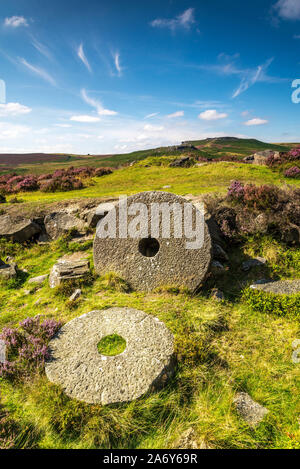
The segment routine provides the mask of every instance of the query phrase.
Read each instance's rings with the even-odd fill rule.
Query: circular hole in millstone
[[[160,245],[157,239],[149,237],[150,238],[144,238],[140,240],[139,245],[139,251],[143,256],[148,257],[154,257],[158,252],[160,248]]]
[[[123,353],[126,347],[126,342],[124,338],[116,334],[112,334],[104,337],[101,340],[97,345],[98,351],[101,355],[108,356],[115,356],[120,354]]]

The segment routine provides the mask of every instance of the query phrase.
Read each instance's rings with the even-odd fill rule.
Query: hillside
[[[106,166],[117,167],[128,164],[134,161],[139,161],[151,156],[177,156],[187,154],[191,154],[197,157],[212,159],[234,156],[238,160],[255,152],[270,149],[277,151],[286,151],[297,145],[296,143],[284,144],[276,144],[267,143],[254,139],[243,139],[232,137],[221,137],[217,138],[210,138],[203,140],[188,141],[184,142],[180,145],[169,146],[131,152],[131,153],[107,155],[79,155],[57,154],[45,154],[41,153],[31,154],[0,154],[0,173],[14,170],[19,173],[29,172],[35,174],[48,173],[60,168],[66,168],[70,166]]]

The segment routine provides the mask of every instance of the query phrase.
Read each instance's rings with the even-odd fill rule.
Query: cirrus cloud
[[[168,118],[174,118],[183,117],[184,115],[184,111],[177,111],[173,113],[166,116]]]
[[[161,18],[158,18],[149,23],[153,27],[167,28],[174,31],[175,29],[182,28],[189,29],[194,22],[195,24],[194,13],[194,8],[188,8],[188,9],[183,12],[183,13],[179,15],[174,18],[165,19]]]

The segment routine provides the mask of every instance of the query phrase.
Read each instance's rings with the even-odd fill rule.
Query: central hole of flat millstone
[[[126,342],[124,338],[116,334],[111,334],[113,335],[104,336],[98,344],[97,347],[100,354],[106,356],[115,356],[120,354],[123,353],[126,347]]]
[[[160,245],[157,239],[149,237],[150,238],[144,238],[140,240],[139,245],[139,251],[143,256],[148,257],[154,257],[158,252],[160,248]]]

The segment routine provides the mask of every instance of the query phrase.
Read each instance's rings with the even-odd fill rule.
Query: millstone
[[[102,274],[109,271],[113,271],[117,273],[131,285],[135,290],[150,291],[161,286],[170,285],[180,287],[186,287],[193,291],[200,285],[207,273],[211,260],[211,239],[206,222],[202,221],[204,225],[204,242],[201,248],[193,249],[187,249],[186,244],[187,240],[185,236],[178,238],[174,232],[174,218],[171,217],[170,238],[162,237],[162,216],[159,221],[159,235],[154,239],[149,240],[148,245],[143,236],[132,238],[120,238],[119,228],[120,203],[116,205],[116,238],[103,238],[96,235],[94,243],[94,264],[97,273]],[[187,200],[174,194],[163,192],[143,192],[127,198],[128,207],[133,203],[144,203],[148,210],[148,225],[151,226],[151,203],[158,203],[179,204],[182,210]],[[194,221],[199,210],[192,205],[192,216]],[[134,215],[128,215],[128,226],[135,217]],[[102,224],[108,216],[109,218],[110,212],[107,217],[103,219]]]
[[[62,387],[67,395],[78,400],[93,404],[104,404],[127,402],[138,398],[148,391],[161,387],[173,372],[173,336],[163,323],[156,318],[148,315],[144,312],[129,308],[112,308],[107,310],[94,311],[74,319],[61,328],[56,337],[50,341],[49,345],[51,356],[45,367],[47,376],[50,381]],[[99,354],[97,346],[102,338],[118,333],[126,342],[126,348],[124,352],[115,356],[104,356]]]

